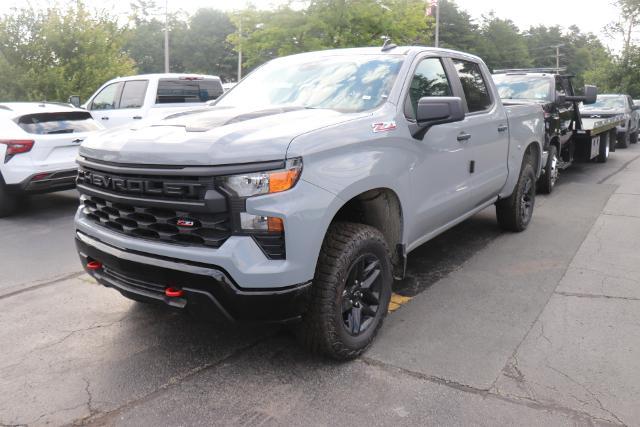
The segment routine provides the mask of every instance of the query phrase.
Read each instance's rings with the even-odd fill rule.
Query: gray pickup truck
[[[114,129],[83,141],[78,160],[81,203],[75,219],[76,246],[85,269],[100,283],[136,301],[159,302],[178,309],[235,320],[291,323],[304,346],[341,360],[357,356],[371,344],[387,312],[394,278],[403,277],[408,252],[490,205],[496,205],[498,223],[506,230],[524,231],[533,216],[536,180],[540,173],[545,123],[540,105],[503,106],[484,62],[475,56],[444,49],[386,46],[382,48],[363,48],[314,52],[276,59],[258,68],[210,107],[179,114],[134,130]]]
[[[617,138],[618,146],[622,148],[628,148],[630,143],[637,143],[640,130],[640,106],[636,106],[629,95],[617,94],[602,94],[597,96],[596,102],[589,105],[581,106],[582,118],[589,119],[603,119],[617,117],[621,118],[621,123],[617,127]]]

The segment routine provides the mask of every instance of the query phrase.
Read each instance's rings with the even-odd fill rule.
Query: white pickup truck
[[[178,74],[148,74],[116,78],[105,83],[81,106],[90,111],[95,119],[107,128],[112,128],[149,118],[154,119],[159,119],[185,108],[202,105],[207,102],[216,99],[224,92],[220,78],[216,76],[208,75]],[[73,95],[68,101],[78,107],[80,103],[79,97]]]

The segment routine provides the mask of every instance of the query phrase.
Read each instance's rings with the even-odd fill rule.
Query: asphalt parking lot
[[[72,191],[35,198],[15,217],[0,220],[0,349],[0,425],[245,425],[640,425],[640,255],[636,241],[640,233],[640,145],[614,152],[606,164],[580,164],[564,172],[554,194],[538,197],[533,222],[525,234],[500,233],[490,208],[410,254],[408,277],[394,286],[401,306],[390,314],[375,345],[359,360],[341,364],[305,354],[284,327],[259,325],[220,325],[198,321],[163,308],[130,302],[111,290],[99,286],[82,273],[73,245],[72,217],[76,207],[76,194]]]

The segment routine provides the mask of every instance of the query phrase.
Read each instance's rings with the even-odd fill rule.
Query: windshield
[[[290,106],[331,109],[343,112],[358,112],[373,109],[385,102],[393,85],[404,58],[399,56],[381,55],[354,55],[352,56],[292,57],[275,60],[264,65],[249,75],[215,104],[216,106],[239,107],[272,106]]]
[[[596,102],[593,104],[583,106],[582,108],[586,110],[602,110],[625,109],[625,98],[621,96],[598,96]]]
[[[493,78],[501,98],[504,99],[526,99],[552,101],[552,80],[548,78],[534,76],[518,75],[508,75],[494,75]]]

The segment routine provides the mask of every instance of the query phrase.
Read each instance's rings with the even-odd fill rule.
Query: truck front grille
[[[181,211],[162,208],[137,206],[133,204],[109,201],[103,198],[87,195],[81,195],[81,202],[83,211],[89,219],[112,230],[131,236],[170,243],[202,246],[216,248],[221,246],[231,234],[231,228],[228,213],[206,213]]]

